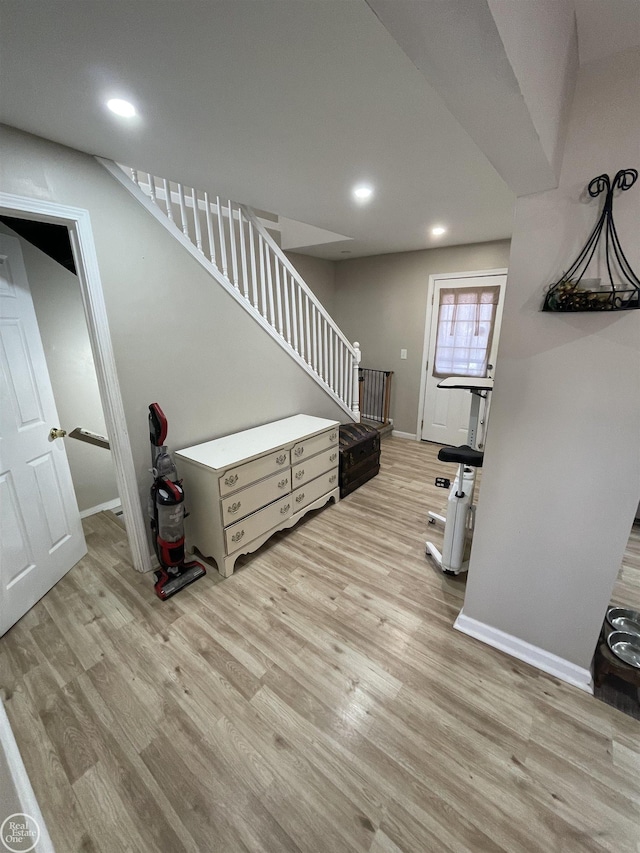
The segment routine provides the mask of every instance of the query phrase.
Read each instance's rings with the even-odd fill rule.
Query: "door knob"
[[[49,441],[53,441],[58,438],[64,438],[67,434],[66,430],[59,428],[51,428],[49,435]]]

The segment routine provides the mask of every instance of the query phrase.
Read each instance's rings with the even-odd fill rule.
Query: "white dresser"
[[[339,422],[306,415],[298,415],[176,451],[178,468],[184,483],[189,515],[185,522],[187,547],[215,560],[219,572],[226,578],[232,574],[237,557],[255,550],[277,531],[292,526],[307,512],[321,506],[332,498],[339,502],[338,452]]]

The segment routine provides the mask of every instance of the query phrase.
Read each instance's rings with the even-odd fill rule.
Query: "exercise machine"
[[[149,406],[149,428],[151,448],[153,483],[150,490],[149,513],[155,551],[161,568],[154,573],[155,582],[154,589],[159,598],[165,600],[206,574],[205,568],[197,561],[185,562],[184,520],[185,516],[184,491],[177,474],[177,469],[165,444],[168,426],[166,417],[158,404],[154,403]]]
[[[453,485],[449,478],[437,477],[435,481],[436,487],[450,488],[446,517],[434,512],[429,512],[429,524],[444,524],[444,545],[441,553],[431,541],[426,541],[426,552],[446,574],[457,575],[467,570],[475,516],[474,494],[476,470],[483,465],[484,448],[489,410],[490,393],[493,386],[493,378],[453,377],[441,380],[437,387],[445,389],[464,389],[472,392],[472,400],[467,438],[467,444],[457,447],[442,447],[437,455],[440,461],[457,463],[459,467]]]

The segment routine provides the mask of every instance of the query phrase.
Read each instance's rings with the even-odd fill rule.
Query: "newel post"
[[[354,342],[354,349],[355,351],[353,363],[353,369],[354,373],[353,380],[353,396],[352,409],[354,421],[359,423],[360,419],[360,392],[359,371],[359,367],[361,360],[361,352],[359,342]]]

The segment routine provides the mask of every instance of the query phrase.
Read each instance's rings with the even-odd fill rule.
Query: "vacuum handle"
[[[160,447],[164,445],[167,434],[167,419],[158,403],[153,403],[149,405],[149,423],[150,441],[153,446]]]

